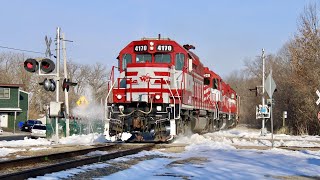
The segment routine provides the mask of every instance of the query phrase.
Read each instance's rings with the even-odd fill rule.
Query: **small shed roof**
[[[22,84],[0,84],[0,87],[21,87],[24,85]]]
[[[14,111],[20,112],[23,110],[19,108],[0,108],[0,112],[16,112]]]

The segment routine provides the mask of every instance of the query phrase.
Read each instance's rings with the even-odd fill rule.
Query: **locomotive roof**
[[[205,67],[205,73],[208,73],[214,76],[214,77],[218,77],[220,79],[222,78],[216,73],[211,70],[209,69],[211,68]]]

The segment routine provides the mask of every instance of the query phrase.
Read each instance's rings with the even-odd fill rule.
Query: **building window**
[[[8,88],[0,88],[0,99],[10,99],[10,89]]]

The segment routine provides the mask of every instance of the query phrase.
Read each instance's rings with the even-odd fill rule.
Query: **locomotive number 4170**
[[[147,51],[148,49],[147,45],[137,45],[135,46],[134,47],[134,51],[138,52]]]
[[[173,49],[172,45],[158,45],[157,47],[157,51],[172,51]]]

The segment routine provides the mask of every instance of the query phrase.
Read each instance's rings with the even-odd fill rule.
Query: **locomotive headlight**
[[[123,111],[124,110],[124,106],[122,105],[120,105],[119,108],[120,111]]]
[[[117,96],[117,100],[118,98],[120,100],[122,97],[122,95],[118,94]]]
[[[156,106],[157,111],[161,111],[162,109],[162,107],[160,106]]]
[[[151,42],[149,43],[150,45],[149,49],[152,51],[154,50],[154,42]]]
[[[161,97],[158,93],[156,96],[155,94],[155,99],[159,100]]]

